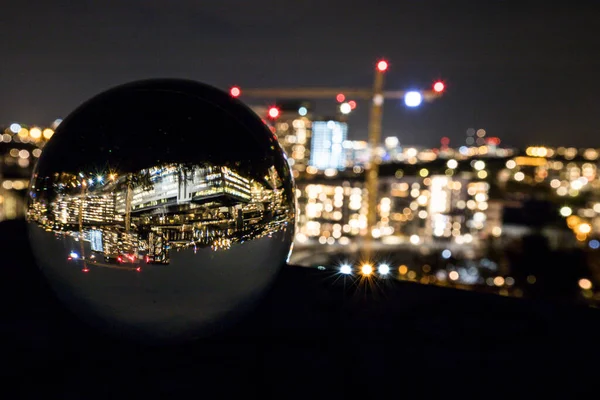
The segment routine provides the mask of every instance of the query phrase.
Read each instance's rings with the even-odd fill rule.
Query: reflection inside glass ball
[[[194,82],[177,80],[151,80],[131,83],[102,93],[80,107],[63,121],[41,155],[30,186],[27,216],[31,242],[37,262],[59,298],[80,317],[97,327],[116,335],[146,341],[186,340],[206,334],[232,322],[259,298],[289,256],[294,231],[295,201],[293,182],[285,155],[274,137],[257,115],[236,100],[214,88]]]

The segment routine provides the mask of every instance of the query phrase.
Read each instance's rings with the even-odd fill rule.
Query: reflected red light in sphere
[[[450,140],[448,137],[442,137],[441,142],[441,144],[447,146],[449,144]]]
[[[236,97],[240,96],[241,92],[241,91],[239,87],[232,87],[230,90],[230,92],[231,96]]]
[[[382,72],[388,69],[388,63],[386,61],[382,60],[377,63],[377,69]]]
[[[435,83],[433,87],[434,91],[438,92],[438,93],[443,91],[445,88],[445,86],[443,82],[439,81]]]
[[[268,112],[270,118],[274,118],[273,119],[278,117],[280,113],[278,108],[274,107],[271,107]]]
[[[357,105],[356,102],[351,100],[351,101],[348,102],[349,106],[350,104],[351,109],[355,109]]]

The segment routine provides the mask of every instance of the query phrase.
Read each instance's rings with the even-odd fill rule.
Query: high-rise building
[[[333,169],[343,170],[346,166],[346,151],[344,151],[342,144],[346,140],[348,132],[348,127],[347,123],[330,119],[323,121],[314,121],[312,125],[313,127],[311,149],[310,165],[320,170]]]
[[[386,137],[384,141],[384,145],[385,153],[383,159],[385,161],[391,162],[400,161],[402,152],[402,147],[398,138],[394,136],[390,137]]]
[[[369,155],[370,155],[368,143],[365,141],[355,141],[345,140],[342,144],[346,154],[346,167],[350,168],[355,167],[363,167],[367,165],[369,160]]]
[[[289,101],[287,102],[277,102],[276,108],[277,110],[277,115],[274,119],[270,114],[270,108],[258,106],[251,107],[271,128],[276,135],[282,148],[286,152],[290,166],[294,173],[295,177],[304,172],[309,164],[311,147],[311,134],[312,124],[311,107],[310,103],[302,101]]]

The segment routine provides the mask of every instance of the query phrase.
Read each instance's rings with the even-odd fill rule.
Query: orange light
[[[357,105],[355,101],[352,100],[347,103],[350,105],[351,109],[355,109]]]
[[[345,98],[345,95],[341,93],[337,94],[336,98],[337,102],[341,102],[340,103],[344,102]]]
[[[268,111],[268,113],[269,117],[273,119],[277,118],[280,114],[280,112],[278,108],[276,107],[271,107]]]
[[[388,67],[388,63],[386,61],[382,60],[377,63],[377,69],[381,72],[382,72],[386,71]]]
[[[443,91],[444,91],[445,87],[444,83],[440,81],[437,81],[433,86],[434,91],[439,93]]]
[[[361,270],[362,274],[366,276],[371,275],[373,271],[373,267],[372,266],[368,264],[364,264],[361,268]]]
[[[235,87],[235,86],[231,88],[230,91],[231,96],[235,97],[239,97],[241,95],[241,91],[239,87]]]

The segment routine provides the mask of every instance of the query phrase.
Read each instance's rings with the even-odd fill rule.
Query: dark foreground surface
[[[184,398],[334,398],[379,398],[418,394],[429,399],[433,389],[453,398],[471,395],[481,398],[504,392],[512,397],[537,397],[560,389],[565,395],[598,394],[595,382],[599,359],[600,312],[593,309],[508,298],[414,284],[388,281],[373,290],[357,290],[334,279],[328,272],[292,267],[284,269],[262,305],[242,323],[222,334],[190,345],[165,348],[145,348],[109,340],[88,329],[65,311],[55,299],[33,263],[27,244],[23,221],[0,223],[0,339],[3,368],[1,389],[10,396],[73,398],[144,398],[153,397]]]

